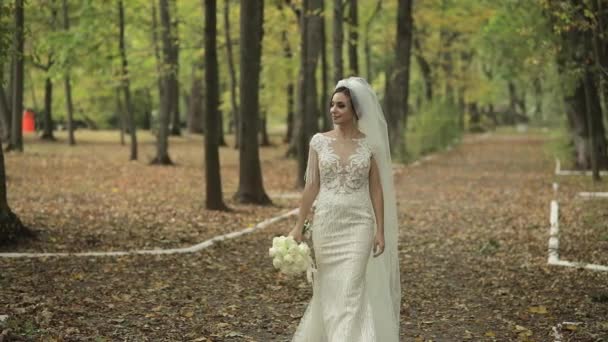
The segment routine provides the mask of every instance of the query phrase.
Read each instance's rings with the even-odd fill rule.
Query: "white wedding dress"
[[[318,133],[311,139],[307,179],[319,177],[320,185],[314,212],[312,231],[314,254],[317,269],[313,282],[313,296],[293,337],[293,342],[386,342],[375,323],[366,282],[366,269],[373,258],[371,255],[375,232],[375,217],[370,197],[369,178],[374,152],[366,138],[354,139],[343,141]]]

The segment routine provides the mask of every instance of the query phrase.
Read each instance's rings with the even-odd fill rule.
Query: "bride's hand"
[[[290,232],[288,235],[293,237],[295,241],[299,242],[298,243],[302,241],[303,236],[302,232],[302,228],[296,227],[294,227]]]
[[[385,243],[384,234],[382,233],[378,233],[378,231],[375,235],[374,243],[373,248],[374,257],[378,257],[379,256],[384,252],[385,247]]]

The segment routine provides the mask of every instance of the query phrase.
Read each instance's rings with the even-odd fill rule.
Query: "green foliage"
[[[406,133],[406,141],[407,155],[405,161],[414,160],[423,155],[443,149],[459,140],[462,134],[461,130],[459,126],[457,113],[458,109],[455,105],[446,101],[438,101],[425,104],[420,111],[408,119],[408,129]]]
[[[12,2],[8,3],[4,1],[0,1],[0,83],[4,82],[4,77],[1,77],[4,70],[2,66],[6,64],[9,59],[10,54],[12,50],[11,48],[13,27],[10,14],[14,12],[13,11]]]

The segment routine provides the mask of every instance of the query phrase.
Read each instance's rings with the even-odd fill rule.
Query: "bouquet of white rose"
[[[273,239],[273,245],[269,250],[269,256],[273,258],[273,266],[281,272],[287,275],[297,275],[306,271],[308,281],[312,283],[312,274],[315,270],[314,268],[309,246],[305,242],[297,243],[293,237],[280,236]]]

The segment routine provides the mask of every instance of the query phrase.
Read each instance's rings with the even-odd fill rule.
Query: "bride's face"
[[[338,92],[333,95],[330,105],[330,112],[333,123],[337,125],[343,124],[352,123],[354,119],[354,111],[352,107],[352,103],[349,97],[345,93]]]

